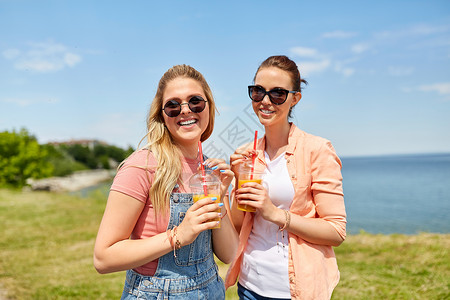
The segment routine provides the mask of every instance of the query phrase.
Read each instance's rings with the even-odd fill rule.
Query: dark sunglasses
[[[265,96],[268,95],[271,102],[276,105],[280,105],[284,103],[287,99],[288,94],[291,93],[295,94],[298,91],[290,91],[285,89],[279,88],[275,88],[269,91],[267,91],[263,88],[260,86],[250,85],[252,86],[248,86],[248,92],[250,97],[252,101],[257,102],[258,102],[262,101]]]
[[[176,117],[180,114],[182,109],[182,105],[188,105],[189,109],[194,113],[199,113],[201,112],[205,109],[207,101],[202,98],[199,96],[194,96],[186,103],[181,103],[181,104],[175,100],[170,100],[164,105],[163,110],[169,118],[170,117]]]

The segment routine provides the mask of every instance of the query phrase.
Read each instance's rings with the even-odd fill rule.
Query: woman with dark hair
[[[262,183],[249,182],[232,191],[232,221],[240,235],[237,255],[228,272],[226,280],[226,287],[234,285],[238,279],[238,292],[240,299],[330,299],[333,290],[339,280],[339,273],[335,256],[332,247],[340,245],[346,237],[346,216],[343,195],[341,169],[341,163],[332,146],[328,140],[304,132],[288,120],[294,107],[301,99],[301,84],[307,84],[301,77],[296,64],[286,56],[272,56],[265,60],[258,69],[254,78],[254,83],[248,89],[254,111],[265,130],[265,136],[257,141],[255,152],[252,145],[245,145],[237,149],[230,159],[232,169],[239,179],[239,167],[254,160],[253,169],[264,173]],[[238,204],[253,207],[257,212],[245,212],[238,209]]]
[[[224,203],[215,203],[216,197],[208,197],[194,202],[189,183],[189,178],[196,173],[202,159],[199,154],[198,143],[205,140],[211,135],[214,125],[215,104],[210,88],[201,73],[188,65],[177,65],[168,70],[161,79],[147,119],[147,145],[136,151],[122,163],[114,179],[96,241],[94,252],[94,265],[99,273],[106,273],[127,270],[126,279],[122,299],[225,299],[224,283],[218,274],[218,268],[214,260],[214,254],[223,262],[230,263],[236,252],[238,240],[237,234],[226,212],[229,208],[227,191],[234,175],[224,160],[210,158],[204,162],[221,178],[221,187],[220,196]],[[211,230],[219,224],[211,219],[222,217],[220,229]]]

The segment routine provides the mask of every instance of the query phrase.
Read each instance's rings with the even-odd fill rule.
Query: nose
[[[181,110],[180,114],[187,114],[191,111],[189,107],[187,102],[185,103],[181,103],[180,106],[181,106]]]
[[[269,94],[266,94],[263,98],[261,102],[262,102],[262,104],[266,105],[270,105],[271,103],[269,96]]]

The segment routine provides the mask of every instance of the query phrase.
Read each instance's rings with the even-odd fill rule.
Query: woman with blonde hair
[[[237,249],[237,234],[227,214],[229,207],[226,191],[234,175],[224,160],[210,158],[205,161],[205,165],[211,168],[221,178],[221,197],[225,205],[215,203],[215,198],[205,198],[194,203],[188,182],[190,176],[197,172],[202,159],[199,155],[198,143],[206,140],[211,134],[214,126],[215,104],[210,88],[201,73],[188,65],[177,65],[168,70],[161,78],[147,120],[147,145],[136,151],[122,163],[113,181],[102,221],[99,229],[94,251],[94,266],[100,274],[127,270],[126,279],[122,299],[159,299],[163,297],[173,299],[225,299],[225,293],[223,281],[219,276],[214,254],[223,262],[230,263]],[[210,220],[221,216],[221,228],[212,230],[218,222]]]
[[[232,204],[232,220],[240,235],[238,253],[229,270],[226,280],[226,287],[234,285],[238,279],[238,292],[240,299],[329,299],[339,279],[339,273],[332,246],[339,246],[345,238],[346,230],[346,216],[343,195],[341,169],[341,163],[330,142],[323,138],[306,133],[289,121],[292,110],[302,97],[300,84],[306,84],[294,62],[285,56],[273,56],[266,59],[259,67],[254,78],[254,84],[248,87],[249,94],[254,112],[265,129],[265,136],[257,141],[255,151],[253,145],[240,147],[230,158],[232,169],[238,172],[241,164],[254,160],[253,169],[264,173],[262,184],[251,182],[246,183],[232,193],[234,197]],[[238,209],[238,204],[252,207],[257,212],[245,212]]]

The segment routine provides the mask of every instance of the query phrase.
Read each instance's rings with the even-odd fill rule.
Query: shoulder
[[[306,132],[293,125],[295,127],[292,133],[292,139],[294,143],[298,146],[300,145],[304,149],[310,152],[321,152],[325,149],[334,151],[332,144],[328,139],[315,135]]]

